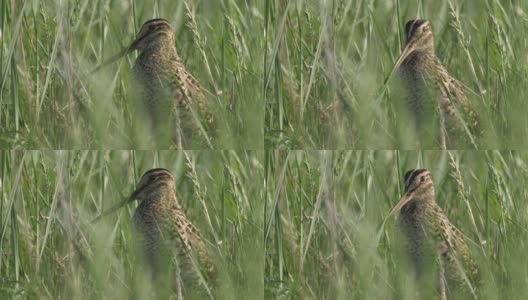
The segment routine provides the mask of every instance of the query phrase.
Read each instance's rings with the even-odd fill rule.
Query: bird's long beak
[[[402,52],[394,65],[394,70],[398,69],[401,64],[405,59],[414,49],[414,47],[410,44],[409,43],[402,51]]]
[[[398,69],[401,64],[410,53],[414,50],[414,46],[410,45],[407,45],[402,51],[396,62],[391,70],[389,75],[388,76],[385,80],[384,84],[384,88],[385,88],[387,84],[392,77],[396,70],[398,70]]]
[[[377,237],[376,239],[379,244],[383,230],[384,227],[389,218],[398,211],[407,203],[411,200],[414,194],[412,191],[406,193],[401,197],[397,203],[391,210],[389,213],[378,227],[377,233]]]
[[[398,211],[406,204],[411,200],[414,194],[413,192],[407,192],[400,198],[396,205],[392,208],[387,217],[388,218],[394,214]]]
[[[90,223],[92,223],[92,224],[96,222],[103,217],[114,212],[130,202],[131,202],[136,199],[136,191],[135,191],[126,199],[122,201],[114,206],[108,209],[92,220]]]
[[[118,53],[105,61],[91,71],[90,72],[90,73],[94,73],[98,71],[100,69],[105,66],[113,63],[125,55],[137,49],[137,44],[139,43],[139,39],[136,39],[127,47],[123,49]]]
[[[105,66],[113,63],[128,53],[129,53],[129,47],[126,48],[122,50],[117,54],[108,59],[90,71],[91,74],[95,73],[103,67]]]

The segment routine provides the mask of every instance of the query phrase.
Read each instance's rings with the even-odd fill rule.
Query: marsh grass
[[[473,241],[469,244],[483,273],[482,298],[527,298],[526,270],[527,152],[501,152],[285,151],[281,149],[414,149],[407,119],[398,120],[391,69],[403,46],[403,25],[408,19],[422,17],[431,20],[437,55],[452,75],[461,81],[483,124],[480,149],[521,149],[527,146],[526,102],[527,70],[526,3],[522,1],[367,1],[363,0],[319,1],[244,0],[194,1],[5,1],[0,2],[0,149],[125,149],[152,148],[142,121],[135,113],[129,72],[137,54],[131,54],[91,75],[89,71],[130,44],[144,21],[158,16],[168,19],[176,30],[177,49],[189,71],[200,81],[219,124],[214,143],[216,149],[268,149],[261,152],[36,151],[0,151],[0,298],[130,298],[169,297],[169,291],[156,291],[142,273],[130,240],[130,220],[135,204],[131,204],[93,224],[88,223],[100,213],[126,197],[144,171],[158,165],[174,172],[179,200],[208,241],[221,272],[213,294],[219,299],[292,298],[414,298],[430,296],[431,289],[417,286],[405,264],[392,218],[380,227],[388,211],[402,193],[402,174],[411,167],[428,167],[433,173],[438,201],[451,220]]]
[[[266,156],[267,199],[265,223],[265,282],[267,298],[366,299],[423,299],[434,295],[434,284],[417,286],[405,260],[401,239],[395,227],[395,218],[391,218],[380,228],[390,209],[402,194],[403,173],[411,168],[424,167],[432,170],[438,204],[443,208],[451,222],[467,236],[472,254],[481,270],[482,282],[477,287],[481,299],[494,299],[498,297],[523,298],[528,294],[526,287],[526,259],[527,195],[525,187],[528,157],[526,153],[507,152],[459,151],[452,152],[426,151],[274,151]],[[431,280],[424,281],[433,283],[434,270],[431,266]]]
[[[393,66],[403,47],[405,39],[403,29],[406,21],[417,17],[429,19],[433,27],[436,53],[452,75],[463,83],[466,93],[478,113],[482,133],[477,144],[479,149],[524,149],[527,140],[517,136],[527,136],[526,113],[526,54],[527,42],[524,36],[524,20],[528,10],[526,3],[493,0],[481,2],[461,1],[447,1],[435,2],[415,0],[411,1],[277,1],[265,0],[266,18],[265,26],[268,48],[265,59],[265,96],[266,104],[265,127],[266,149],[417,149],[407,128],[409,118],[396,118],[398,105],[394,98]]]
[[[215,149],[263,149],[263,115],[261,75],[262,64],[258,60],[263,56],[261,37],[254,33],[262,31],[262,16],[255,4],[232,1],[179,1],[175,2],[155,1],[3,1],[0,6],[2,42],[0,48],[0,148],[43,149],[149,149],[155,146],[140,142],[148,139],[149,131],[140,130],[144,122],[135,114],[131,99],[134,95],[130,80],[130,71],[137,54],[130,54],[95,73],[90,73],[97,65],[122,50],[132,42],[142,23],[151,18],[161,17],[169,19],[176,31],[177,49],[188,69],[201,83],[207,98],[208,105],[214,113],[217,123],[214,145]]]
[[[153,167],[162,166],[172,171],[175,177],[178,198],[188,217],[200,230],[205,239],[218,272],[218,277],[212,288],[215,299],[262,297],[263,287],[263,240],[254,238],[262,235],[263,213],[261,204],[263,172],[262,152],[229,152],[201,151],[197,152],[151,151],[14,151],[2,152],[0,158],[2,199],[0,203],[1,222],[0,249],[2,254],[0,258],[1,298],[50,298],[74,299],[135,298],[142,299],[156,297],[167,300],[173,290],[153,287],[136,252],[131,234],[131,218],[137,203],[131,203],[94,223],[90,222],[102,212],[126,198],[134,189],[143,172]]]

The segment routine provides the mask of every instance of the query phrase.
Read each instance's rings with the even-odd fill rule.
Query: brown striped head
[[[408,21],[405,26],[406,44],[399,57],[395,64],[395,68],[398,68],[405,59],[412,53],[416,51],[430,53],[434,54],[434,46],[433,35],[432,30],[430,24],[427,20],[419,19]]]
[[[174,189],[174,179],[171,173],[167,169],[161,168],[156,168],[148,171],[142,176],[137,186],[135,191],[130,195],[129,200],[130,201],[137,199],[141,201],[142,200],[164,188]]]
[[[415,19],[407,22],[405,26],[406,44],[407,46],[411,45],[416,50],[434,50],[433,33],[430,24],[427,20],[421,19]]]
[[[164,19],[153,19],[144,23],[135,40],[129,46],[105,61],[91,71],[91,73],[96,72],[103,67],[114,62],[125,55],[135,50],[142,51],[151,47],[154,49],[164,46],[168,44],[174,49],[174,32],[169,22]]]
[[[135,39],[128,48],[128,52],[135,50],[141,51],[146,48],[152,45],[157,43],[162,40],[165,39],[172,43],[174,39],[174,31],[172,27],[168,21],[164,19],[151,19],[143,24],[140,30]]]
[[[431,199],[434,201],[434,186],[431,173],[425,169],[414,169],[407,172],[404,176],[404,186],[405,190],[404,194],[397,203],[391,210],[389,216],[393,214],[404,206],[412,200],[423,200],[427,201]]]

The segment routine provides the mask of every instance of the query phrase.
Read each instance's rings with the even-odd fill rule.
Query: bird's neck
[[[164,55],[168,55],[177,54],[176,51],[174,44],[174,40],[172,38],[165,36],[160,36],[160,37],[152,41],[145,46],[142,50],[140,55],[151,55],[153,54],[158,55],[162,54]]]
[[[155,204],[157,205],[161,203],[172,203],[176,198],[176,194],[173,186],[172,186],[168,184],[161,184],[152,189],[148,194],[148,198],[147,196],[143,201],[144,203]]]
[[[415,195],[410,201],[401,208],[401,214],[408,215],[426,215],[427,211],[433,209],[436,204],[435,199],[434,189],[431,189],[425,192]]]
[[[423,48],[419,49],[415,49],[410,56],[412,55],[414,58],[414,60],[422,61],[426,61],[430,60],[431,57],[435,57],[435,54],[434,49],[426,48]]]

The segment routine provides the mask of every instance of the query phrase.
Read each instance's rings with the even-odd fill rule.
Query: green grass
[[[266,149],[416,149],[405,126],[409,119],[396,119],[393,81],[390,76],[394,63],[401,51],[405,39],[403,29],[406,21],[418,17],[429,19],[434,30],[436,53],[452,75],[463,83],[465,90],[480,118],[482,136],[477,146],[482,149],[524,149],[528,140],[516,138],[528,135],[526,94],[527,76],[526,41],[524,33],[524,21],[528,8],[527,3],[493,0],[476,2],[472,1],[290,1],[286,2],[266,0],[266,40],[268,45],[265,59],[265,135]],[[383,85],[388,78],[388,86]]]
[[[179,202],[184,208],[189,218],[201,231],[209,246],[212,259],[218,269],[218,279],[213,289],[215,299],[247,299],[251,297],[263,297],[263,245],[262,241],[263,207],[262,203],[263,155],[258,152],[222,152],[210,151],[188,152],[162,151],[158,152],[142,151],[17,151],[7,152],[0,152],[0,298],[83,299],[145,299],[157,295],[160,299],[167,298],[169,291],[158,291],[154,295],[148,281],[144,279],[145,267],[141,265],[133,251],[130,223],[136,203],[130,204],[92,224],[90,222],[103,211],[120,202],[132,192],[143,172],[153,167],[165,167],[174,174]]]
[[[419,166],[432,170],[438,204],[443,208],[448,217],[468,238],[471,251],[481,271],[482,281],[478,287],[481,299],[495,299],[499,297],[522,299],[527,297],[527,237],[528,219],[526,213],[528,206],[526,189],[528,153],[471,151],[461,152],[423,151],[277,151],[266,155],[267,193],[265,224],[265,276],[266,298],[361,299],[420,299],[409,269],[402,259],[401,240],[394,225],[396,218],[390,218],[382,229],[378,242],[378,228],[402,193],[402,178],[405,171]],[[433,296],[435,288],[423,289],[425,295]]]
[[[215,149],[248,149],[257,150],[263,148],[262,59],[263,55],[261,35],[254,33],[262,31],[262,14],[255,4],[227,0],[223,1],[87,1],[2,1],[0,5],[0,28],[2,35],[0,49],[0,148],[40,149],[150,149],[153,145],[140,144],[150,132],[137,130],[142,123],[133,112],[130,70],[137,54],[131,54],[94,74],[88,72],[106,59],[119,52],[133,41],[143,22],[155,17],[167,18],[175,28],[178,52],[189,70],[201,83],[205,91],[208,105],[214,113],[217,124],[214,145]]]
[[[415,298],[417,288],[400,262],[401,252],[392,218],[386,224],[377,241],[378,227],[402,192],[402,175],[408,168],[425,167],[433,171],[438,201],[451,220],[473,241],[471,249],[483,273],[482,298],[526,298],[528,294],[526,191],[528,154],[523,152],[417,152],[371,151],[323,152],[315,149],[414,149],[411,134],[405,130],[408,119],[396,119],[395,82],[389,74],[403,46],[405,21],[419,16],[432,22],[436,53],[452,75],[461,81],[480,118],[482,130],[478,149],[525,149],[528,145],[527,100],[528,72],[526,28],[528,5],[523,1],[375,1],[353,0],[329,1],[276,0],[116,1],[5,1],[0,1],[0,148],[13,150],[0,153],[0,298],[147,298],[153,293],[131,251],[130,220],[135,204],[129,205],[93,224],[88,222],[131,192],[142,173],[152,167],[164,167],[174,172],[182,205],[210,243],[221,271],[213,294],[218,299],[291,298]],[[212,151],[176,152],[109,151],[113,149],[149,149],[157,146],[143,143],[151,137],[134,111],[130,72],[137,54],[130,54],[92,75],[89,71],[130,44],[144,21],[157,17],[167,18],[176,30],[176,47],[189,71],[200,81],[217,122],[213,148],[244,150],[249,152]],[[76,152],[47,151],[43,149],[72,149]],[[34,152],[16,149],[42,149]],[[288,149],[314,149],[306,152]]]

